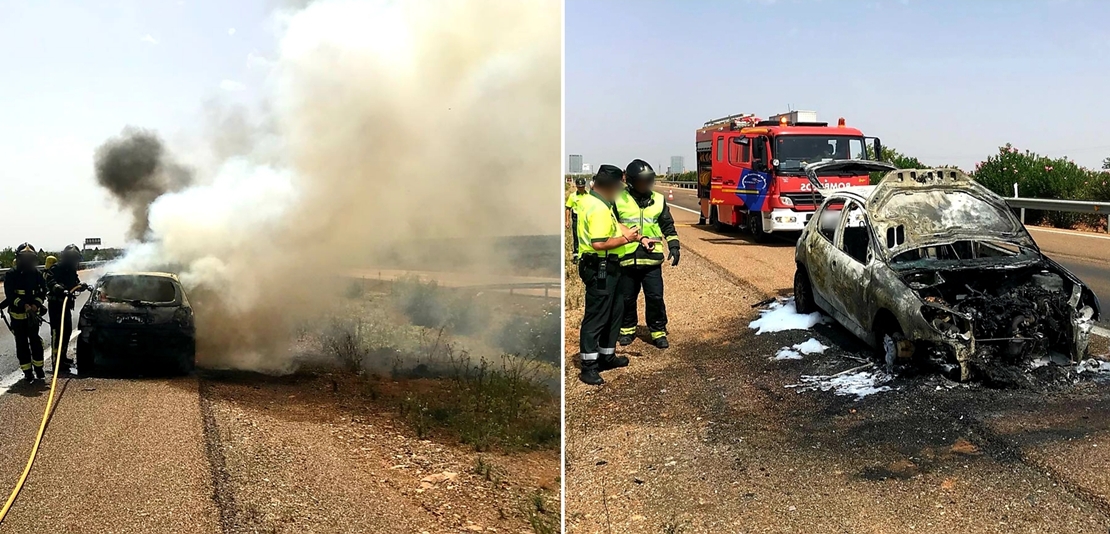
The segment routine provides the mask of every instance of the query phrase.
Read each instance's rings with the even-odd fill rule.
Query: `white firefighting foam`
[[[773,301],[768,307],[760,311],[760,317],[749,324],[749,328],[757,330],[756,334],[759,334],[789,330],[805,330],[821,323],[828,322],[829,319],[818,312],[807,314],[801,314],[797,312],[793,297]]]

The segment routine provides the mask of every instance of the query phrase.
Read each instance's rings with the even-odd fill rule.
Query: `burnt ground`
[[[802,375],[829,374],[859,366],[868,351],[843,330],[833,326],[758,335],[746,325],[758,315],[750,306],[770,293],[747,282],[750,271],[726,268],[735,255],[718,264],[691,253],[718,254],[715,243],[695,242],[684,233],[684,243],[689,243],[680,268],[665,269],[672,348],[661,352],[640,341],[622,351],[634,360],[629,368],[603,373],[608,383],[596,389],[579,383],[572,363],[566,367],[567,388],[566,459],[568,532],[1108,532],[1110,519],[1110,384],[1087,381],[1074,386],[1037,391],[955,384],[934,375],[903,376],[888,384],[895,389],[861,398],[792,389]],[[788,361],[769,360],[779,349],[812,337],[831,347],[826,353]],[[573,361],[580,311],[570,306],[567,313],[567,356]]]

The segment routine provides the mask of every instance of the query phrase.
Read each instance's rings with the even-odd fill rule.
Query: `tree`
[[[1110,157],[1108,157],[1103,160],[1102,165],[1102,169],[1105,170],[1110,170]]]

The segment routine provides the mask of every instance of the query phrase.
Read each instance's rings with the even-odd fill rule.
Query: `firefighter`
[[[578,223],[577,204],[579,199],[588,193],[586,190],[586,181],[585,177],[580,176],[575,178],[576,191],[572,192],[567,198],[565,206],[565,222],[566,228],[572,233],[572,262],[577,265],[579,258]]]
[[[79,280],[78,271],[82,258],[80,249],[76,245],[70,244],[61,252],[61,258],[52,265],[48,258],[45,279],[52,341],[51,348],[59,351],[54,360],[55,373],[68,374],[72,365],[67,352],[69,339],[72,334],[72,311],[75,307],[76,293],[85,290],[88,286]],[[63,303],[68,295],[68,303],[63,310]]]
[[[15,339],[17,357],[26,382],[31,383],[44,378],[44,350],[38,330],[41,323],[41,315],[45,310],[44,300],[46,295],[45,281],[38,269],[38,254],[34,247],[28,243],[23,243],[16,250],[15,267],[5,275],[4,284],[13,335]]]
[[[579,198],[577,205],[580,260],[578,266],[578,272],[585,286],[585,303],[580,332],[581,382],[597,386],[604,382],[598,372],[628,365],[628,357],[616,356],[615,350],[622,311],[622,300],[616,295],[620,274],[619,259],[616,249],[641,240],[640,231],[625,227],[618,222],[612,204],[623,188],[622,171],[617,167],[610,165],[600,165],[591,192]]]
[[[623,299],[623,317],[618,341],[623,346],[631,344],[634,340],[638,321],[637,300],[642,287],[645,300],[645,318],[653,344],[660,349],[668,349],[667,332],[667,318],[664,300],[662,265],[665,259],[663,250],[664,244],[669,251],[669,259],[673,267],[678,265],[680,254],[679,239],[664,195],[653,190],[656,175],[650,164],[637,158],[628,165],[625,172],[627,187],[617,198],[615,205],[619,220],[622,224],[639,228],[647,243],[633,243],[619,249],[622,274],[619,291]]]

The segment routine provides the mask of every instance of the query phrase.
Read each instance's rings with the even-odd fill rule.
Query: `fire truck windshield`
[[[779,161],[778,172],[785,174],[803,174],[804,165],[832,159],[868,159],[865,145],[864,138],[851,136],[809,135],[780,135],[775,138],[773,158]]]

